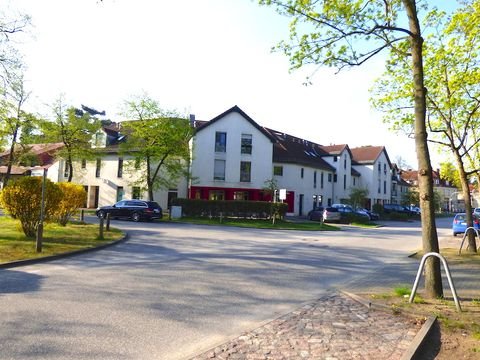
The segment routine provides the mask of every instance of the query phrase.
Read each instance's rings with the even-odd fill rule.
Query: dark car
[[[109,213],[111,218],[126,218],[137,222],[141,220],[146,220],[161,219],[163,215],[162,213],[162,209],[157,202],[142,200],[122,200],[113,205],[100,207],[96,211],[96,215],[100,218],[105,218]]]
[[[400,213],[410,215],[414,214],[413,213],[413,212],[405,206],[398,204],[384,204],[384,211],[386,214],[391,213]]]

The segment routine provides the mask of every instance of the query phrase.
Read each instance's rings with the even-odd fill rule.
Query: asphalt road
[[[130,239],[126,242],[104,250],[42,264],[0,270],[0,358],[5,359],[180,359],[196,354],[291,310],[303,302],[318,298],[333,288],[352,281],[357,277],[371,276],[387,264],[403,264],[408,261],[405,255],[419,248],[421,243],[419,223],[394,224],[378,229],[362,229],[346,227],[340,232],[303,232],[259,230],[159,223],[134,223],[126,221],[112,221],[113,225],[129,231]],[[450,220],[441,220],[439,224],[441,236],[448,236]]]

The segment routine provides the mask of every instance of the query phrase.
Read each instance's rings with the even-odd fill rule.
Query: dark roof
[[[239,114],[243,117],[268,138],[273,142],[275,142],[275,138],[272,137],[264,128],[259,125],[249,116],[242,110],[236,105],[222,113],[211,120],[207,122],[194,121],[197,123],[200,125],[196,128],[197,133],[198,132],[204,129],[225,117],[227,115],[231,113],[235,112]]]
[[[273,161],[283,163],[295,163],[331,171],[335,171],[335,168],[328,164],[322,157],[328,155],[322,148],[321,145],[283,133],[270,129],[266,128],[264,129],[272,135],[275,139],[273,150]]]

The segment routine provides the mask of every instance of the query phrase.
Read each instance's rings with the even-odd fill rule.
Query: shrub
[[[220,212],[223,217],[237,217],[248,218],[252,217],[259,218],[266,218],[271,217],[273,213],[278,217],[284,217],[288,209],[288,205],[284,203],[276,203],[260,201],[229,201],[189,199],[178,198],[173,200],[172,205],[182,207],[182,214],[186,216],[199,217],[220,217]]]
[[[34,238],[40,221],[41,204],[42,184],[43,179],[40,177],[23,177],[4,188],[0,194],[0,203],[4,210],[14,218],[19,220],[23,231],[26,236],[30,238]],[[62,195],[61,191],[58,186],[47,179],[46,184],[44,217],[45,221],[49,221],[54,215],[57,207]]]
[[[58,205],[58,207],[55,213],[55,218],[58,223],[65,227],[70,218],[78,209],[84,205],[86,198],[87,194],[82,185],[75,184],[66,182],[56,184],[60,189],[62,193],[62,197]]]
[[[380,215],[383,215],[384,213],[384,208],[382,204],[375,203],[372,207],[373,212],[375,212]]]

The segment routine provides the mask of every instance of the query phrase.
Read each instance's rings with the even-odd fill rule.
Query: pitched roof
[[[13,175],[22,175],[26,173],[29,169],[28,167],[16,166],[12,166],[11,169],[10,174]],[[6,174],[7,172],[7,166],[0,166],[0,174]]]
[[[335,145],[322,146],[322,149],[330,155],[340,155],[346,148],[349,152],[350,150],[347,144],[333,144]]]
[[[385,148],[384,146],[375,146],[367,145],[369,146],[364,146],[356,148],[352,148],[351,150],[353,161],[359,164],[374,164],[383,151],[391,168],[391,163]]]
[[[283,133],[270,129],[266,128],[264,129],[272,135],[275,139],[273,150],[273,161],[283,163],[292,163],[301,164],[330,171],[335,171],[335,168],[328,164],[322,157],[328,155],[322,148],[321,145]]]
[[[56,157],[56,153],[62,148],[64,147],[64,144],[60,142],[60,143],[31,144],[21,146],[19,145],[15,147],[15,152],[19,152],[26,153],[36,156],[39,165],[44,166],[51,165],[54,161]],[[4,163],[10,152],[9,150],[4,152],[0,153],[0,161]]]
[[[202,124],[198,120],[199,125],[196,129],[196,133],[197,132],[201,131],[211,125],[220,120],[229,114],[235,112],[239,114],[243,117],[256,128],[268,138],[273,142],[275,142],[275,138],[272,137],[264,128],[259,125],[249,116],[242,110],[236,105],[222,113],[211,120]]]

